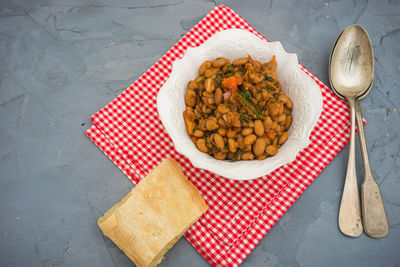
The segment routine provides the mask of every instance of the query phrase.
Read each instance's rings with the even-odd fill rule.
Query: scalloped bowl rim
[[[319,87],[314,80],[301,70],[299,66],[296,54],[286,52],[280,42],[268,42],[259,38],[254,34],[246,30],[230,29],[218,32],[212,36],[200,46],[187,48],[182,58],[175,60],[172,64],[172,70],[169,77],[158,93],[157,98],[157,107],[160,118],[167,132],[173,141],[176,151],[188,158],[195,167],[204,169],[224,177],[236,180],[248,180],[253,179],[267,175],[276,169],[284,165],[294,161],[298,153],[310,144],[309,136],[320,116],[322,109],[322,95]],[[196,146],[190,141],[191,145],[188,144],[184,145],[181,141],[182,136],[177,133],[175,127],[171,122],[168,111],[170,111],[168,96],[168,89],[172,87],[177,77],[184,69],[185,61],[196,58],[196,54],[200,54],[208,48],[210,48],[221,40],[239,40],[239,37],[247,37],[259,45],[271,47],[271,51],[275,49],[287,57],[286,63],[291,64],[296,63],[296,69],[291,70],[294,72],[298,71],[304,80],[312,91],[312,97],[314,98],[312,120],[308,122],[309,126],[305,130],[301,137],[297,137],[289,138],[287,142],[281,147],[276,155],[260,161],[238,161],[232,162],[225,160],[218,160],[198,150]],[[290,144],[290,149],[286,149],[285,157],[279,157],[279,153],[285,146]],[[261,162],[265,162],[265,168],[258,167]],[[184,86],[183,91],[186,91],[187,82]],[[181,96],[184,104],[184,92]],[[189,135],[185,132],[187,139],[190,139]],[[183,117],[181,114],[180,118],[183,122]],[[286,66],[278,66],[278,69]],[[182,114],[184,108],[179,111]],[[254,162],[260,162],[257,164],[251,164]],[[206,161],[204,156],[209,157]],[[293,67],[289,64],[289,68]]]

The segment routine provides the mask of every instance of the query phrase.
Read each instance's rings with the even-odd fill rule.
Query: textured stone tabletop
[[[355,239],[346,237],[338,231],[337,216],[347,161],[347,145],[278,222],[244,261],[242,266],[400,266],[400,105],[400,1],[306,1],[284,0],[231,1],[157,0],[151,1],[107,0],[0,0],[0,266],[133,266],[129,259],[101,233],[95,222],[101,215],[128,192],[133,186],[84,134],[90,123],[89,117],[118,95],[145,71],[216,5],[225,4],[242,16],[262,34],[272,41],[279,40],[288,51],[297,53],[300,62],[328,85],[327,65],[331,47],[341,30],[355,22],[364,26],[370,34],[375,54],[375,83],[371,92],[361,103],[367,120],[366,133],[373,172],[381,188],[390,225],[390,233],[385,239],[375,240],[364,235]],[[183,237],[167,254],[160,266],[206,266],[209,265]],[[357,146],[357,168],[360,184],[362,179],[362,164]]]

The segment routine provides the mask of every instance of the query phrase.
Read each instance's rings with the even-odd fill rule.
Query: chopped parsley
[[[238,67],[238,72],[242,74],[242,76],[245,72],[245,67],[242,65]]]
[[[226,103],[225,101],[225,105],[230,109],[231,109],[235,106],[234,105],[231,101],[227,101]]]
[[[265,80],[269,81],[270,82],[274,82],[275,81],[269,74],[265,74],[264,76]]]
[[[251,119],[250,115],[246,113],[240,113],[240,121],[241,123],[250,121]]]
[[[202,76],[198,78],[194,81],[197,83],[198,83],[204,79],[204,76]]]
[[[275,91],[275,87],[268,87],[265,89],[267,92],[271,92],[270,93]]]

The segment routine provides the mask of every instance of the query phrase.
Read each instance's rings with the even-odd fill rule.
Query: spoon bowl
[[[372,48],[367,32],[360,25],[352,25],[343,31],[339,37],[332,51],[329,67],[329,76],[332,89],[337,93],[346,98],[351,97],[355,98],[361,95],[366,91],[372,83],[374,75],[374,60]]]

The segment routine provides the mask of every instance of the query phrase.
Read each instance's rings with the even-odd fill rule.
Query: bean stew
[[[208,60],[200,65],[198,78],[189,82],[185,97],[186,108],[183,114],[188,133],[199,150],[221,160],[251,160],[255,159],[262,160],[276,154],[281,145],[288,140],[288,130],[292,122],[292,101],[285,93],[280,90],[280,83],[276,77],[277,62],[275,56],[268,62],[262,63],[249,57],[239,58],[232,61],[221,57],[212,61]]]

